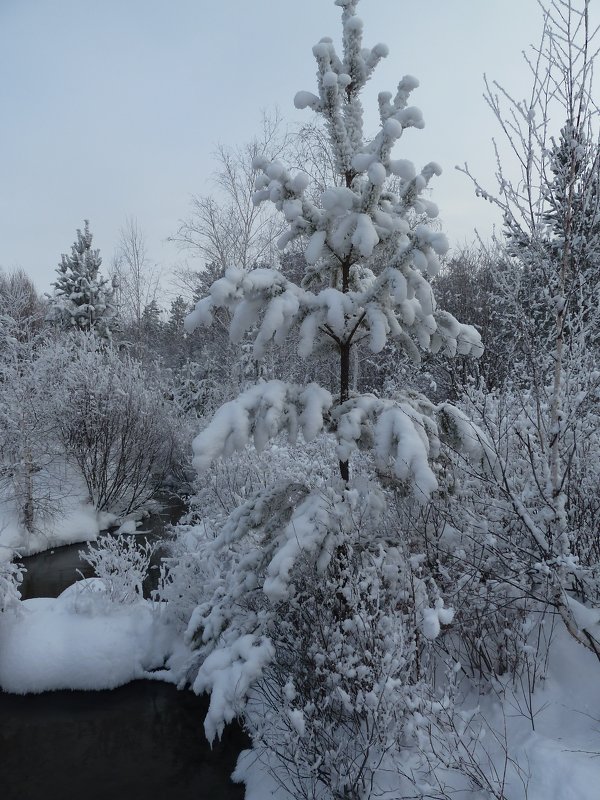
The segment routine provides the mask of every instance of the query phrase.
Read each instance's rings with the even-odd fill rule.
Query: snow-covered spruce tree
[[[50,298],[50,315],[64,330],[92,331],[103,339],[110,339],[110,325],[115,313],[112,301],[114,291],[108,280],[100,276],[99,271],[102,261],[98,249],[92,249],[92,235],[89,228],[89,222],[85,219],[83,232],[77,229],[77,239],[72,246],[70,256],[63,254],[57,270],[58,278],[54,283],[55,290]]]
[[[426,351],[480,355],[483,349],[478,331],[437,308],[427,276],[435,275],[448,242],[427,223],[438,211],[426,195],[429,180],[441,170],[432,162],[418,173],[407,160],[392,158],[392,149],[407,128],[423,128],[422,114],[407,102],[418,81],[405,75],[394,94],[379,94],[380,129],[372,140],[364,139],[361,93],[387,47],[364,48],[356,0],[335,0],[342,9],[343,53],[338,57],[331,39],[322,39],[313,49],[318,68],[318,93],[298,92],[294,104],[323,115],[341,185],[324,188],[315,202],[305,173],[291,174],[281,162],[258,158],[255,203],[273,202],[288,224],[278,246],[302,241],[308,266],[300,286],[275,269],[229,269],[187,318],[188,331],[213,321],[213,314],[224,307],[231,313],[230,336],[235,343],[251,334],[257,361],[271,343],[278,347],[296,327],[301,357],[308,357],[316,346],[333,348],[339,359],[339,397],[316,384],[297,385],[275,380],[259,383],[222,407],[193,443],[195,468],[203,471],[216,459],[253,444],[259,451],[281,432],[295,442],[300,431],[307,442],[322,433],[332,434],[340,475],[327,481],[280,481],[252,496],[230,516],[215,539],[208,537],[193,569],[203,571],[204,595],[191,615],[186,637],[198,650],[187,677],[197,691],[212,692],[205,728],[211,740],[233,716],[243,714],[256,751],[270,766],[271,772],[298,797],[366,798],[377,786],[376,770],[418,732],[426,704],[426,643],[453,617],[433,584],[419,580],[411,569],[404,537],[389,518],[385,490],[364,475],[351,475],[350,460],[366,447],[369,456],[361,458],[418,500],[427,501],[436,488],[443,438],[477,458],[484,457],[480,439],[464,415],[447,404],[436,405],[408,390],[390,398],[351,393],[351,350],[363,339],[376,354],[390,341],[415,362]]]

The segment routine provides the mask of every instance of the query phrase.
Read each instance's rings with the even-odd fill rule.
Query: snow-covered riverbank
[[[173,633],[163,622],[160,606],[144,599],[125,605],[110,602],[105,596],[100,582],[93,578],[76,582],[57,598],[38,598],[26,600],[4,614],[0,620],[0,687],[5,691],[21,694],[63,689],[92,690],[111,689],[136,679],[154,677],[152,671],[161,668],[171,654],[175,645]]]
[[[0,560],[11,560],[16,552],[23,557],[65,545],[95,540],[102,529],[108,528],[114,521],[114,516],[99,513],[84,498],[76,494],[62,500],[59,512],[45,521],[43,526],[32,532],[27,531],[20,521],[18,515],[9,502],[0,505]]]

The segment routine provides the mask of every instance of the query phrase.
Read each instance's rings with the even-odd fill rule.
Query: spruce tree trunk
[[[344,403],[349,397],[350,363],[351,346],[350,342],[340,343],[340,404]],[[339,461],[340,474],[343,481],[347,483],[349,480],[349,461]]]
[[[351,337],[339,343],[340,361],[340,404],[346,402],[349,397],[350,369],[351,343]],[[342,265],[342,292],[347,293],[349,290],[349,282],[350,264],[346,260]],[[341,478],[347,484],[349,480],[349,461],[340,461],[339,466]],[[347,184],[349,183],[347,176]]]

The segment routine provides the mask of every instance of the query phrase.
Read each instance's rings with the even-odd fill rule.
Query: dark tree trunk
[[[348,399],[349,395],[350,367],[350,363],[351,343],[345,342],[340,345],[340,404],[344,403]],[[342,479],[346,484],[349,480],[349,461],[339,461],[340,474]]]
[[[350,369],[351,341],[351,337],[346,340],[339,343],[340,361],[340,404],[344,403],[349,397]],[[346,261],[342,266],[342,291],[346,294],[349,290],[349,280],[350,264]],[[340,461],[339,464],[341,478],[347,484],[349,480],[349,461]]]

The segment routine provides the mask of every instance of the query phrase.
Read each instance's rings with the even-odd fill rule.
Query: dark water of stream
[[[221,800],[243,800],[243,786],[233,784],[230,779],[239,752],[249,744],[237,726],[229,726],[222,740],[211,749],[204,736],[202,725],[208,703],[207,699],[158,681],[136,681],[114,690],[93,692],[67,691],[49,692],[37,695],[17,696],[0,692],[0,800],[64,800],[81,795],[87,800]],[[56,596],[79,577],[77,569],[87,577],[93,574],[89,565],[79,560],[78,552],[86,547],[80,544],[60,548],[24,559],[27,572],[21,589],[23,598]],[[143,522],[149,539],[164,538],[165,524],[176,521],[183,509],[181,505],[175,505]]]
[[[172,685],[149,681],[136,681],[111,691],[89,692],[62,691],[23,696],[0,694],[0,797],[4,800],[65,800],[80,797],[90,800],[138,800],[243,800],[244,788],[229,781],[239,752],[246,745],[239,729],[228,728],[221,742],[211,750],[203,735],[202,723],[208,703],[189,691],[177,691]]]
[[[82,577],[90,577],[94,575],[93,568],[79,556],[79,552],[95,545],[93,544],[80,543],[59,547],[22,559],[26,571],[20,588],[22,599],[38,597],[56,597],[67,587]],[[167,529],[169,524],[175,524],[185,510],[185,505],[180,501],[174,499],[159,512],[152,514],[142,521],[135,535],[136,540],[159,543],[168,537]],[[158,547],[153,556],[149,576],[143,585],[146,596],[156,582],[157,572],[154,568],[165,554],[165,549]]]

